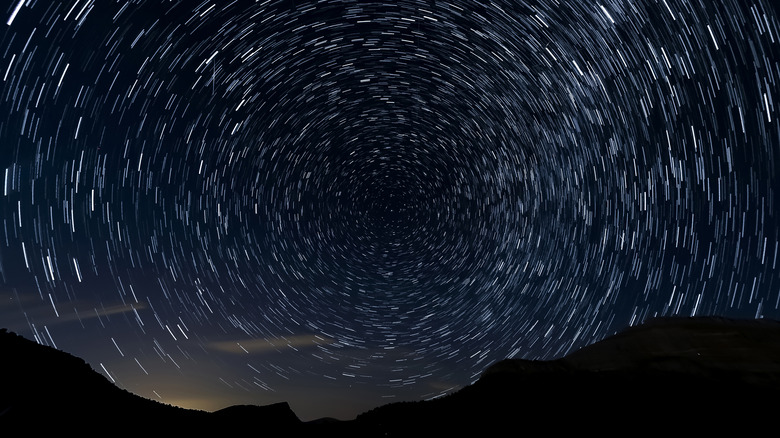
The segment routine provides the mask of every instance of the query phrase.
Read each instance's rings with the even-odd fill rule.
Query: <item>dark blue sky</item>
[[[508,357],[549,360],[657,315],[714,315],[775,318],[780,314],[778,208],[780,37],[777,7],[768,1],[719,0],[710,2],[438,1],[361,2],[345,1],[11,1],[5,2],[0,61],[0,160],[2,231],[0,238],[0,326],[76,355],[125,389],[166,403],[211,410],[234,404],[287,401],[302,419],[332,416],[345,419],[386,402],[437,397],[473,382],[488,365]]]

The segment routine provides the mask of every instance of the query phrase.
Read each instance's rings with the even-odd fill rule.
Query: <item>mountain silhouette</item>
[[[754,434],[774,431],[774,420],[780,411],[780,322],[764,320],[738,320],[710,317],[692,318],[658,318],[630,328],[559,359],[548,361],[508,359],[490,366],[475,383],[447,396],[427,401],[391,403],[371,410],[348,422],[329,419],[301,422],[286,403],[264,406],[234,406],[211,413],[180,408],[148,400],[116,387],[81,359],[2,330],[0,334],[0,432],[8,430],[23,430],[25,435],[72,430],[81,435],[100,435],[117,431],[150,435],[195,433],[199,436],[232,433],[257,436],[368,437],[513,436],[595,434],[602,436],[653,435]]]
[[[366,425],[380,425],[381,436],[527,436],[541,432],[554,436],[592,433],[598,436],[659,435],[706,434],[763,432],[780,410],[780,322],[760,320],[731,320],[723,318],[702,317],[698,318],[658,318],[581,349],[561,359],[546,361],[507,359],[488,368],[477,382],[449,396],[421,403],[399,403],[383,406],[358,416]]]
[[[200,437],[207,433],[244,432],[249,418],[253,424],[262,425],[262,433],[295,432],[301,423],[286,402],[265,406],[234,406],[213,413],[176,407],[144,398],[117,387],[83,360],[67,353],[37,343],[0,328],[0,436],[36,436],[43,433],[59,433],[73,430],[77,436],[103,436],[117,432],[125,436],[136,433],[151,436],[195,434]],[[6,435],[5,431],[18,431],[18,435],[12,434]]]

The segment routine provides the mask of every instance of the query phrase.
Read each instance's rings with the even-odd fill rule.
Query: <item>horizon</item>
[[[288,402],[300,419],[349,418],[385,403],[439,398],[475,381],[486,367],[507,357],[548,361],[657,316],[719,316],[744,319],[780,319],[779,211],[780,95],[780,7],[768,0],[720,0],[695,5],[680,0],[594,3],[511,0],[488,2],[402,0],[394,3],[341,1],[119,2],[72,0],[49,4],[12,0],[3,9],[0,129],[0,212],[0,327],[81,358],[119,387],[157,402],[216,410],[233,405]]]
[[[127,390],[141,397],[168,405],[173,406],[207,412],[213,412],[233,406],[244,405],[266,406],[277,403],[286,403],[301,421],[306,422],[328,418],[333,418],[343,421],[354,420],[358,415],[390,403],[429,400],[434,398],[425,399],[391,400],[384,403],[361,410],[354,415],[350,415],[335,417],[327,415],[319,416],[313,415],[307,411],[308,415],[301,416],[295,405],[287,400],[274,401],[258,404],[250,400],[246,403],[232,402],[229,394],[221,399],[212,392],[207,396],[201,399],[195,398],[186,398],[179,400],[172,398],[165,401],[144,396],[131,389],[123,387],[120,382],[115,381],[88,361],[85,361],[93,372],[100,374],[109,381],[119,388]],[[674,320],[689,321],[693,319],[700,321],[709,320],[727,321],[731,323],[758,321],[772,322],[780,324],[780,319],[727,318],[718,316],[700,316],[696,317],[676,316],[651,318],[642,323],[620,330],[614,334],[604,339],[608,341],[631,328],[645,325],[653,320],[669,321]],[[85,359],[66,351],[39,342],[35,339],[31,339],[1,326],[0,331],[19,336],[43,346],[49,347],[57,351],[81,359]],[[491,364],[487,368],[500,363],[507,358]],[[458,388],[448,394],[454,393],[463,388]],[[579,351],[593,344],[584,345]],[[295,403],[300,405],[301,401],[297,399]],[[343,410],[338,412],[349,412],[349,409]],[[329,401],[338,400],[337,396]],[[199,388],[194,388],[197,392]]]

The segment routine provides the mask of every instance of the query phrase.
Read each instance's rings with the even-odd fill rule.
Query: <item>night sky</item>
[[[284,1],[3,0],[0,54],[0,326],[82,358],[121,388],[165,403],[208,410],[245,403],[262,405],[286,400],[303,421],[330,415],[342,419],[393,401],[427,399],[448,394],[476,380],[486,367],[503,358],[553,359],[655,316],[719,315],[743,318],[780,318],[780,175],[780,8],[773,0],[509,1]]]

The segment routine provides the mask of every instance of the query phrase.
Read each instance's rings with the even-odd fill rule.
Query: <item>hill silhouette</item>
[[[771,431],[780,406],[780,322],[763,320],[733,320],[722,318],[658,318],[636,326],[554,361],[507,359],[488,368],[477,382],[443,398],[426,401],[393,403],[369,410],[350,422],[327,419],[301,423],[286,403],[264,406],[234,406],[212,413],[185,409],[158,403],[119,389],[79,358],[1,330],[0,334],[0,430],[24,430],[26,435],[74,430],[81,436],[115,431],[161,435],[248,433],[257,436],[398,436],[524,436],[542,433],[556,436],[597,432],[600,436],[708,434],[738,433],[743,434]]]
[[[247,424],[244,420],[249,419],[258,425],[258,431],[276,433],[281,431],[294,432],[301,423],[286,402],[265,406],[234,406],[213,413],[176,407],[144,398],[117,387],[83,360],[67,353],[37,343],[0,328],[0,436],[18,436],[5,435],[5,431],[19,431],[31,436],[41,433],[54,433],[74,430],[77,436],[102,436],[119,431],[125,436],[136,433],[146,436],[181,435],[192,432],[201,437],[204,433],[245,432]]]
[[[504,360],[489,367],[475,383],[449,396],[422,403],[398,403],[381,407],[358,416],[357,420],[372,425],[381,425],[383,436],[522,436],[542,432],[555,436],[592,433],[598,436],[655,435],[671,436],[735,433],[741,435],[770,431],[767,427],[780,410],[780,322],[759,320],[732,320],[721,318],[659,318],[625,331],[559,359],[550,361]]]

